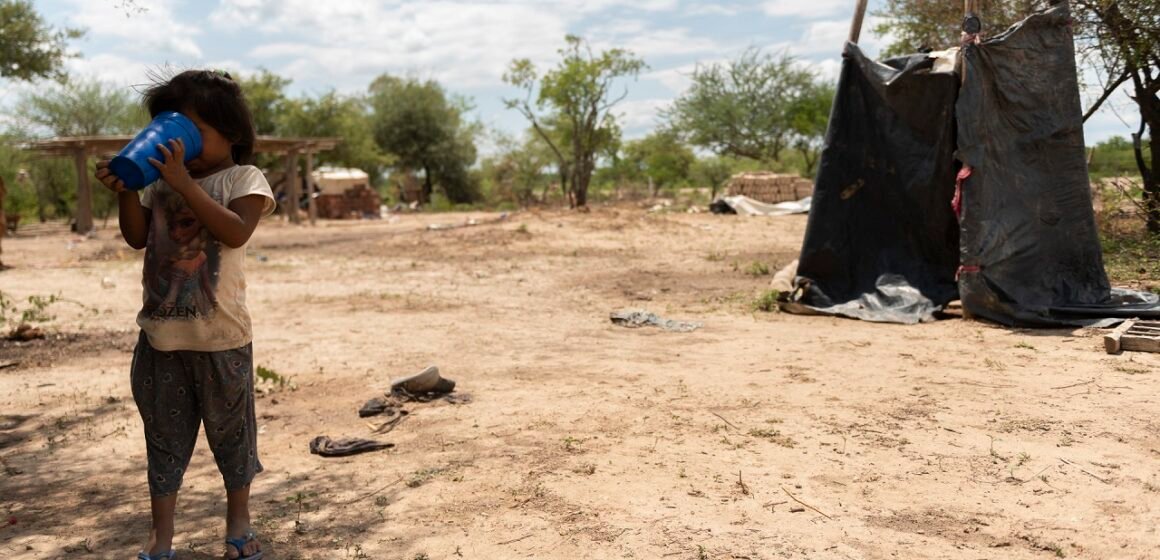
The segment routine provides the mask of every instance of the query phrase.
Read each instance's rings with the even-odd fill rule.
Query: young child
[[[118,195],[120,228],[126,243],[136,249],[145,248],[143,307],[136,319],[141,331],[133,357],[130,377],[133,396],[144,424],[152,515],[151,537],[137,560],[172,560],[176,499],[202,424],[225,484],[227,501],[225,558],[251,560],[262,558],[261,545],[251,529],[248,504],[251,480],[262,468],[257,456],[253,385],[252,332],[245,301],[244,250],[261,217],[274,210],[273,194],[261,171],[249,164],[256,139],[252,118],[241,89],[228,74],[214,71],[187,71],[147,89],[143,100],[151,115],[178,110],[195,123],[202,137],[202,153],[184,164],[185,146],[178,139],[160,147],[165,159],[149,161],[161,171],[161,179],[139,193],[125,190],[123,182],[109,172],[107,160],[97,163],[95,177]]]

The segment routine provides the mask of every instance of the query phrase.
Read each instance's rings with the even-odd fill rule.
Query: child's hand
[[[182,192],[184,188],[193,182],[184,162],[185,148],[183,141],[178,138],[169,140],[170,148],[162,144],[156,145],[164,156],[164,162],[149,157],[148,161],[159,170],[163,179],[178,192]]]
[[[109,160],[102,160],[97,162],[94,175],[105,187],[115,193],[125,192],[126,189],[123,181],[111,172],[108,168],[109,164]]]

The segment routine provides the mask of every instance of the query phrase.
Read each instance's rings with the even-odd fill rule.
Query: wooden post
[[[292,149],[288,151],[286,158],[286,168],[287,194],[290,201],[290,222],[294,224],[300,223],[299,208],[299,203],[301,192],[297,171],[298,173],[297,165],[298,153],[297,149]]]
[[[858,43],[865,14],[867,7],[868,0],[857,0],[856,8],[851,26],[848,42],[856,44]]]
[[[314,189],[313,174],[313,151],[308,147],[305,153],[305,175],[307,187],[309,223],[315,226],[317,218],[317,208]]]
[[[76,232],[83,235],[93,230],[92,209],[92,196],[87,165],[87,154],[83,143],[74,150],[74,161],[78,180],[77,205],[75,214],[76,226]]]

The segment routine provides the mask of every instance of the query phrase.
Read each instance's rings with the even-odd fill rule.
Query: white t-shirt
[[[251,323],[245,300],[246,284],[244,274],[245,246],[233,249],[215,239],[188,206],[184,198],[162,180],[143,189],[140,204],[150,209],[151,215],[143,272],[144,304],[136,319],[153,348],[162,351],[185,350],[215,352],[242,347],[252,341]],[[258,168],[249,165],[231,167],[195,181],[217,202],[227,207],[235,199],[256,194],[267,198],[262,216],[272,213],[275,204],[270,186]]]

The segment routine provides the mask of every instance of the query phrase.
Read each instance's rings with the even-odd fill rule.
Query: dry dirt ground
[[[491,214],[405,215],[393,220],[297,227],[270,220],[258,229],[247,261],[257,363],[290,381],[286,386],[266,382],[258,406],[263,473],[254,484],[253,515],[272,559],[617,559],[1158,558],[1160,506],[1160,354],[1105,355],[1096,330],[1015,330],[957,318],[913,327],[756,312],[751,304],[771,278],[747,273],[754,261],[777,269],[797,255],[805,217],[765,219],[643,212],[634,208],[603,208],[589,214],[525,211],[503,222],[434,231],[426,226],[496,218]],[[139,294],[140,255],[123,248],[111,227],[84,242],[63,234],[6,240],[0,289],[18,299],[57,294],[48,341],[0,347],[0,381],[0,558],[132,558],[148,529],[143,441],[127,381]],[[474,401],[408,405],[409,416],[383,438],[396,448],[333,460],[309,454],[308,441],[316,435],[374,437],[356,409],[388,388],[389,381],[435,363]],[[223,493],[203,440],[191,466],[179,507],[179,559],[209,559],[221,555]],[[691,334],[614,326],[608,313],[633,307],[705,325]]]

